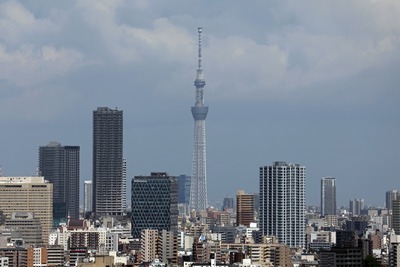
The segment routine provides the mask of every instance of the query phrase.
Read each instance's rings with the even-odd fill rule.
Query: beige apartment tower
[[[141,263],[146,263],[151,262],[158,257],[158,249],[159,235],[158,230],[154,229],[145,229],[141,231],[141,236],[140,240],[141,244]]]
[[[0,177],[0,210],[2,210],[7,219],[11,219],[12,213],[19,212],[32,212],[34,217],[40,220],[42,228],[42,240],[44,244],[48,244],[48,240],[52,225],[53,217],[52,219],[53,203],[53,185],[44,179],[44,177]]]

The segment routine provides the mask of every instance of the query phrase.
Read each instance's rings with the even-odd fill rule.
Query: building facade
[[[361,212],[364,208],[364,200],[362,199],[355,199],[353,200],[349,200],[349,209],[350,213],[355,216],[357,215],[361,215]]]
[[[93,210],[93,184],[91,180],[88,180],[84,182],[84,212],[92,212]]]
[[[180,204],[184,204],[188,206],[189,206],[190,197],[190,193],[191,177],[186,175],[180,175],[177,177],[178,181],[178,203]]]
[[[299,247],[304,248],[305,244],[305,177],[306,179],[305,167],[298,164],[288,164],[285,162],[274,162],[273,166],[268,166],[260,167],[260,230],[262,235],[276,236],[279,241],[291,247]]]
[[[52,217],[53,205],[53,185],[44,179],[44,177],[0,177],[0,210],[2,210],[7,219],[11,219],[13,212],[32,212],[35,218],[40,219],[42,230],[42,241],[44,244],[48,244],[49,235],[52,227],[53,215]]]
[[[123,111],[106,107],[99,107],[93,113],[93,210],[96,214],[103,215],[122,215],[126,208],[126,195],[125,164],[123,158]]]
[[[0,248],[0,258],[6,258],[9,260],[3,260],[4,263],[7,263],[6,267],[13,267],[28,266],[28,257],[27,248],[19,247],[9,247],[5,248]]]
[[[392,204],[393,200],[395,200],[400,199],[400,192],[397,190],[390,190],[386,192],[385,196],[386,204],[386,208],[389,210],[393,209],[392,208]]]
[[[322,216],[329,215],[335,215],[336,213],[336,179],[332,177],[323,177],[321,180],[321,214]]]
[[[132,215],[131,219],[132,223],[132,234],[133,238],[140,238],[142,229],[155,229],[159,231],[166,230],[176,233],[178,225],[178,183],[176,177],[170,176],[164,172],[152,172],[150,176],[135,176],[132,180],[132,197],[131,201]]]
[[[177,266],[178,264],[178,244],[177,233],[165,230],[162,230],[160,234],[159,235],[159,259],[163,262],[169,264],[167,265]]]
[[[158,230],[154,229],[143,229],[141,232],[140,240],[141,248],[141,263],[148,263],[152,261],[157,257],[159,252],[158,247],[159,238],[159,234]]]
[[[43,245],[42,232],[42,227],[41,222],[38,218],[34,218],[34,214],[31,212],[13,212],[10,219],[6,219],[5,224],[6,229],[12,229],[17,232],[20,233],[25,245]]]
[[[233,210],[234,208],[234,199],[231,197],[225,197],[223,200],[222,210],[224,211],[227,210]]]
[[[400,235],[400,199],[396,200],[393,200],[392,204],[392,208],[391,227],[395,232],[396,235]]]
[[[236,214],[236,224],[237,226],[242,225],[249,227],[250,223],[254,222],[254,195],[252,194],[246,194],[244,190],[239,190],[237,193],[236,197],[237,201],[236,200],[237,206],[236,204],[237,209]]]
[[[75,219],[79,218],[79,199],[80,167],[80,146],[63,146],[57,142],[51,142],[46,146],[39,146],[39,175],[44,177],[47,180],[53,184],[53,222],[56,227],[60,223],[65,223],[68,216]]]

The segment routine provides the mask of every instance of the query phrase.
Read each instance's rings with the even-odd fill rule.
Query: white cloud
[[[209,43],[204,52],[206,61],[204,63],[205,75],[212,80],[208,88],[213,94],[220,95],[224,97],[247,97],[254,94],[256,96],[271,87],[275,88],[284,78],[287,67],[287,54],[276,45],[272,45],[258,44],[250,39],[236,36],[223,39],[219,39],[214,37],[210,38]]]
[[[63,12],[73,12],[83,23],[79,36],[70,35],[71,40],[82,37],[88,30],[88,41],[94,41],[90,57],[108,65],[144,66],[156,73],[174,66],[168,82],[173,87],[182,82],[181,76],[187,74],[196,64],[196,30],[191,24],[206,21],[204,35],[204,57],[205,77],[210,81],[206,88],[217,97],[256,98],[274,94],[285,94],[316,83],[333,81],[355,75],[367,69],[387,64],[388,60],[399,60],[400,50],[400,3],[394,0],[365,1],[353,0],[347,2],[306,0],[305,2],[285,1],[270,7],[266,4],[258,7],[271,8],[268,28],[262,19],[256,23],[246,23],[252,20],[251,15],[240,8],[241,2],[232,2],[229,9],[223,10],[221,5],[218,13],[206,11],[199,13],[178,1],[167,5],[158,2],[136,1],[75,1],[75,6]],[[0,77],[23,86],[60,76],[82,63],[85,55],[81,47],[62,48],[54,46],[48,36],[44,36],[40,45],[33,43],[31,33],[56,33],[61,36],[68,26],[77,26],[64,21],[59,25],[54,18],[39,18],[15,0],[1,4],[0,17],[0,35],[7,39],[0,48],[0,62],[8,62],[10,68],[0,67]],[[224,31],[224,27],[234,28],[242,23],[256,27],[247,32],[238,26],[239,31]],[[132,11],[131,15],[127,17],[126,10]],[[57,10],[52,11],[46,14],[57,14]],[[213,27],[223,27],[214,32]],[[74,17],[66,15],[65,20]],[[256,37],[250,33],[259,33]],[[70,34],[75,32],[68,28]]]
[[[50,46],[45,46],[40,48],[36,48],[30,45],[22,45],[19,49],[11,51],[7,49],[5,45],[0,44],[0,79],[5,80],[12,84],[20,86],[30,86],[34,84],[50,80],[64,74],[82,63],[83,56],[78,52],[70,49],[62,48],[57,48]]]
[[[335,1],[318,1],[310,0],[305,3],[293,1],[283,2],[279,8],[274,10],[278,23],[275,30],[266,34],[261,21],[259,27],[260,36],[257,41],[243,32],[235,36],[229,36],[223,39],[212,35],[209,47],[205,47],[205,52],[212,62],[205,62],[212,66],[207,67],[206,75],[211,76],[218,82],[213,89],[217,95],[241,98],[245,97],[256,98],[263,96],[267,97],[274,93],[285,95],[289,93],[317,83],[328,83],[351,77],[371,68],[375,69],[400,59],[400,5],[398,1],[380,1],[372,3],[356,0],[344,3]],[[244,18],[238,17],[237,24]],[[287,18],[280,21],[280,16]],[[263,34],[268,37],[263,39]]]
[[[18,2],[14,1],[7,1],[0,4],[0,40],[8,44],[17,44],[17,43],[35,36],[45,33],[53,33],[59,31],[61,28],[49,19],[38,19],[28,10],[24,6]]]
[[[149,28],[132,26],[125,23],[118,22],[118,9],[123,7],[124,2],[120,1],[87,1],[83,2],[78,2],[77,7],[80,11],[84,20],[91,26],[94,31],[98,32],[101,37],[101,41],[105,44],[108,49],[108,53],[114,55],[119,63],[125,63],[133,61],[147,60],[150,58],[154,59],[159,58],[160,61],[167,60],[171,60],[175,61],[184,60],[192,50],[194,45],[194,41],[191,35],[186,32],[181,26],[172,24],[167,18],[156,18],[151,24]],[[134,6],[140,8],[145,8],[141,1],[134,2]]]

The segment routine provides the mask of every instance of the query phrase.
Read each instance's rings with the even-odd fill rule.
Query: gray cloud
[[[19,151],[26,147],[36,150],[14,163],[17,154],[0,157],[0,164],[16,173],[34,169],[37,146],[56,140],[82,145],[83,177],[90,178],[90,112],[98,106],[117,106],[124,109],[127,122],[126,149],[130,176],[148,173],[156,168],[178,173],[190,173],[192,124],[189,108],[193,103],[197,48],[197,26],[204,27],[203,62],[206,81],[206,102],[211,106],[207,124],[209,151],[209,181],[211,198],[219,197],[218,180],[234,179],[238,181],[224,188],[232,195],[243,183],[244,178],[257,176],[257,166],[277,160],[297,161],[308,166],[312,191],[322,175],[345,177],[352,185],[357,184],[357,173],[352,170],[352,165],[360,166],[363,161],[370,165],[393,161],[399,146],[394,136],[400,132],[396,119],[400,114],[397,106],[400,62],[400,4],[395,1],[382,0],[374,1],[252,1],[244,3],[239,1],[107,1],[43,1],[7,1],[0,4],[0,121],[10,129],[21,129],[24,124],[31,128],[31,139],[24,138],[21,132],[7,134],[0,148],[9,150],[14,136],[23,138]],[[388,170],[385,174],[387,186],[395,186],[389,179],[397,174]],[[258,180],[254,178],[245,189],[256,191]],[[377,174],[372,171],[362,175],[371,182]],[[353,194],[345,188],[341,192],[343,199]],[[310,202],[317,202],[317,193],[311,193]],[[369,191],[365,184],[358,191]],[[158,154],[148,152],[160,147]],[[378,158],[385,153],[391,158]],[[368,145],[378,140],[380,145]]]

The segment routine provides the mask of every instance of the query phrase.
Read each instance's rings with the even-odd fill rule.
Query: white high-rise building
[[[321,214],[322,216],[329,215],[335,215],[336,213],[336,179],[332,177],[323,177],[321,180]]]
[[[84,182],[84,211],[87,212],[92,212],[93,210],[93,185],[91,180],[88,180]]]
[[[263,235],[273,236],[277,237],[279,242],[284,243],[292,248],[299,247],[304,248],[305,244],[305,178],[306,176],[305,167],[298,164],[289,164],[285,162],[274,162],[273,166],[268,166],[260,167],[260,230]]]

